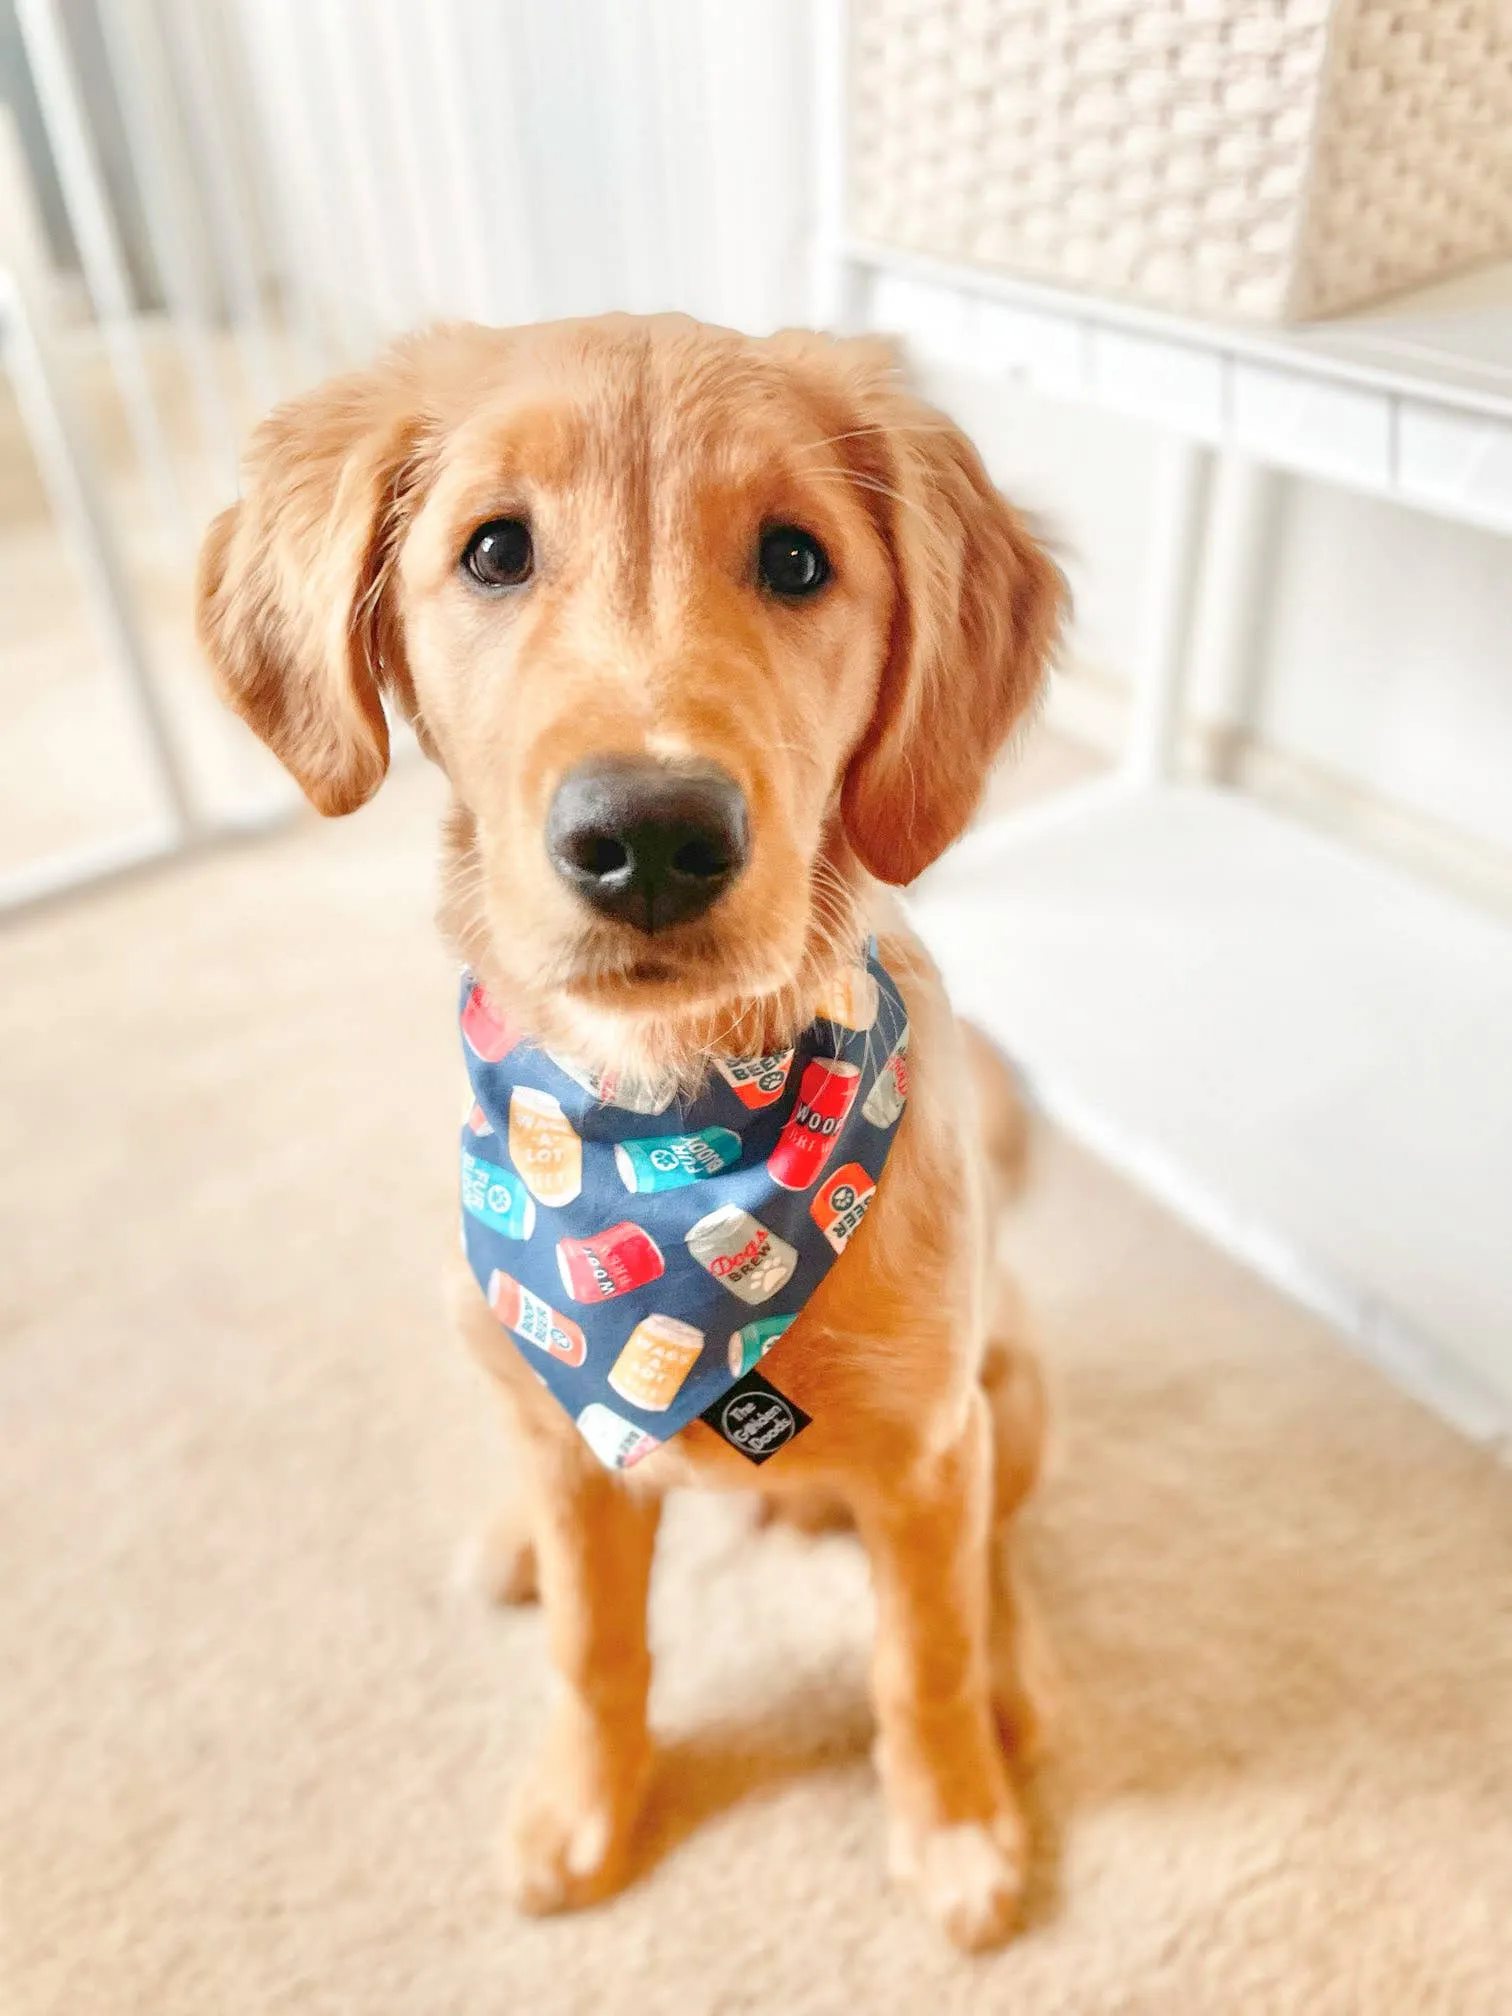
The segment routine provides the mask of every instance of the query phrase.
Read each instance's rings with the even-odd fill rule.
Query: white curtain
[[[218,53],[218,92],[235,116],[227,127],[265,258],[313,347],[343,353],[434,315],[506,322],[621,308],[644,311],[672,307],[758,332],[811,314],[810,124],[812,7],[804,0],[765,0],[758,8],[705,0],[225,0]],[[155,0],[172,13],[188,10],[197,0]]]

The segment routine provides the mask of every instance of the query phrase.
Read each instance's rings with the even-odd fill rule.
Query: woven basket
[[[1512,249],[1512,0],[852,0],[850,218],[862,239],[1130,295],[1173,309],[1277,321],[1322,316]]]

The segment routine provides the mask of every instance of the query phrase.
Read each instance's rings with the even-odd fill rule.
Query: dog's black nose
[[[581,764],[564,778],[552,798],[545,825],[546,849],[559,875],[594,908],[649,934],[703,914],[740,874],[748,855],[748,825],[744,797],[734,780],[714,765],[670,764],[625,757],[604,757]]]

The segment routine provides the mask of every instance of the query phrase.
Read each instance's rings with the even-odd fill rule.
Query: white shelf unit
[[[1025,1059],[1044,1104],[1069,1128],[1231,1251],[1336,1323],[1399,1379],[1476,1437],[1497,1440],[1512,1409],[1512,1256],[1512,934],[1331,839],[1294,826],[1238,795],[1193,785],[1136,790],[1113,784],[1052,805],[1058,817],[1001,820],[966,842],[921,891],[917,914],[960,1007]]]
[[[1489,267],[1335,322],[1284,330],[1205,322],[854,242],[848,247],[848,319],[897,334],[935,360],[1174,431],[1183,439],[1502,532],[1512,533],[1512,263]]]
[[[1512,929],[1435,888],[1233,793],[1177,779],[1175,760],[1197,586],[1210,621],[1203,648],[1242,656],[1263,578],[1261,525],[1272,471],[1293,471],[1503,533],[1512,533],[1512,265],[1485,270],[1329,325],[1277,331],[1201,322],[853,242],[844,256],[845,312],[850,325],[894,332],[923,358],[1156,425],[1169,441],[1154,508],[1159,579],[1137,676],[1128,752],[1119,778],[981,829],[921,889],[917,912],[960,1002],[1020,1059],[1049,1111],[1247,1263],[1328,1318],[1394,1376],[1475,1437],[1512,1449]]]

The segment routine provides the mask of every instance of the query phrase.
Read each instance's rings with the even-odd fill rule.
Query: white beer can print
[[[591,1402],[576,1416],[576,1424],[595,1455],[606,1467],[618,1470],[629,1469],[660,1445],[656,1439],[602,1403]]]
[[[614,1071],[601,1072],[576,1062],[555,1051],[546,1051],[549,1058],[567,1076],[601,1104],[645,1116],[661,1115],[670,1106],[676,1091],[676,1080],[669,1077],[654,1081],[639,1081]]]
[[[908,1060],[909,1030],[906,1024],[900,1038],[884,1064],[861,1109],[863,1117],[872,1125],[883,1130],[891,1128],[901,1116],[908,1094]]]
[[[734,1295],[753,1306],[765,1302],[782,1289],[792,1277],[799,1259],[795,1248],[739,1206],[725,1204],[698,1221],[687,1234],[686,1246],[700,1264]]]

